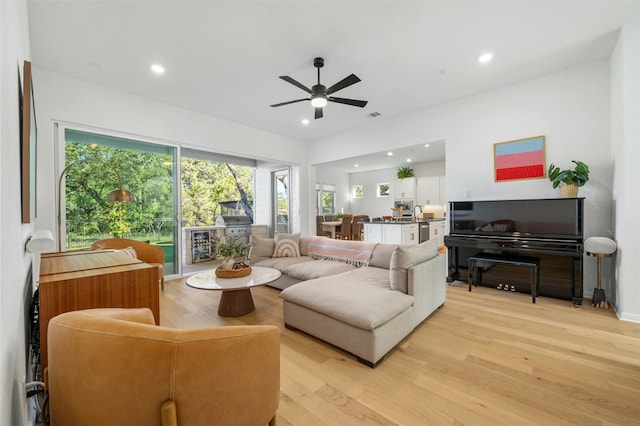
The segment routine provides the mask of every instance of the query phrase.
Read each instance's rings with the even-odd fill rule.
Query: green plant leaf
[[[400,179],[406,178],[415,176],[414,175],[414,169],[408,166],[402,166],[404,167],[400,167],[397,171],[397,177]]]
[[[573,160],[572,161],[575,165],[574,170],[567,169],[563,171],[552,163],[548,170],[548,176],[554,189],[558,187],[562,183],[568,185],[575,185],[579,187],[583,186],[589,179],[588,175],[589,173],[589,167],[584,163],[579,161]]]

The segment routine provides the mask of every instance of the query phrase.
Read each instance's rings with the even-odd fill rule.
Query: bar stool
[[[597,258],[597,287],[594,291],[592,298],[592,306],[602,308],[608,308],[608,303],[606,300],[605,292],[601,287],[601,260],[605,257],[612,257],[613,253],[617,250],[617,245],[615,241],[605,237],[590,237],[585,240],[584,246],[586,254]]]

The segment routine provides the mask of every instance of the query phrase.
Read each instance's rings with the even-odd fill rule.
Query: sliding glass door
[[[278,233],[290,233],[290,169],[288,168],[272,172],[273,204],[273,220],[274,218],[273,228]]]
[[[64,165],[60,167],[58,220],[61,249],[74,250],[90,248],[91,242],[103,238],[120,237],[144,241],[161,247],[165,252],[165,275],[179,274],[179,246],[177,220],[177,147],[88,132],[70,128],[63,128],[60,133],[64,138]],[[124,189],[134,194],[136,202],[111,202],[106,199],[113,189]]]

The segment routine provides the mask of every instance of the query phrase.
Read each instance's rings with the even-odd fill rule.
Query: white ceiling
[[[615,43],[618,29],[627,21],[640,19],[640,0],[582,0],[510,1],[451,0],[399,1],[324,0],[144,1],[80,1],[28,0],[33,64],[38,67],[265,130],[311,142],[317,139],[485,91],[608,57]],[[277,77],[285,74],[310,87],[317,79],[313,58],[319,56],[325,59],[320,81],[328,87],[353,72],[363,81],[338,92],[334,96],[370,101],[365,109],[332,103],[324,109],[324,118],[314,121],[312,107],[304,102],[271,109],[270,104],[307,97],[306,93]],[[475,59],[487,49],[495,53],[494,63],[481,67]],[[157,61],[167,69],[163,76],[151,75],[148,66]],[[428,154],[418,157],[413,162],[438,160]],[[300,125],[303,118],[311,119],[309,126]],[[374,112],[382,114],[375,119],[367,116]],[[347,165],[361,160],[349,159]]]

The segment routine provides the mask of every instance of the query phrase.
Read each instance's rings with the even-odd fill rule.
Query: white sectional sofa
[[[296,242],[299,252],[286,257],[272,257],[278,246],[275,240],[256,238],[251,251],[251,264],[275,268],[281,271],[282,277],[271,285],[283,290],[280,295],[283,299],[283,318],[286,328],[300,330],[341,348],[355,355],[360,362],[375,368],[382,358],[432,313],[444,304],[446,287],[445,276],[445,256],[438,254],[435,240],[411,247],[386,244],[373,244],[365,248],[366,243],[333,240],[322,237],[287,236],[279,236],[280,241],[289,238]],[[318,255],[317,250],[318,245],[338,248],[343,253],[364,248],[372,250],[367,260],[338,259],[333,256]]]

